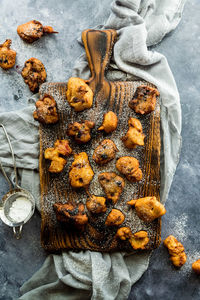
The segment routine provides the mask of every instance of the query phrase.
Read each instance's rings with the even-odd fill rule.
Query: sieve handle
[[[21,238],[22,234],[22,231],[23,225],[18,226],[20,227],[13,227],[13,230],[14,236],[17,240]]]
[[[19,187],[18,182],[17,172],[16,165],[15,155],[12,147],[11,142],[6,129],[4,125],[2,124],[0,124],[0,126],[4,131],[5,135],[9,145],[10,151],[12,156],[14,172],[15,176],[15,187]],[[2,164],[0,160],[0,167],[5,178],[9,184],[11,190],[13,187],[13,185],[11,181],[8,177]]]

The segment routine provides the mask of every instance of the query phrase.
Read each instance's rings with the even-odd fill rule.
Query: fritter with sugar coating
[[[115,144],[112,140],[106,139],[102,141],[99,146],[95,149],[92,157],[95,162],[100,165],[103,165],[107,163],[112,160],[115,156],[115,155],[118,150]]]
[[[8,69],[12,68],[15,64],[16,55],[16,51],[10,49],[12,41],[9,39],[8,39],[2,44],[0,44],[0,67],[4,69]]]
[[[127,148],[132,149],[136,148],[137,145],[142,146],[144,145],[144,140],[145,136],[143,133],[141,122],[138,119],[134,118],[130,118],[128,122],[129,129],[124,137],[122,137],[122,140],[124,144]]]
[[[88,222],[88,218],[86,213],[85,212],[85,208],[83,204],[79,204],[77,205],[71,204],[55,203],[53,206],[54,210],[56,213],[56,217],[59,222],[63,222],[67,224],[80,230],[84,229],[85,226]]]
[[[111,133],[112,132],[117,128],[118,120],[118,119],[115,113],[111,111],[110,111],[105,114],[104,113],[104,117],[102,125],[97,129],[99,130],[103,130],[107,133]]]
[[[145,249],[145,248],[149,241],[148,234],[146,231],[139,231],[132,235],[130,239],[129,240],[129,241],[131,245],[134,250]]]
[[[141,181],[140,180],[142,179],[142,172],[140,168],[139,167],[139,162],[136,158],[128,156],[124,156],[124,157],[119,158],[116,163],[116,167],[119,172],[125,175],[127,179],[131,182]]]
[[[129,103],[129,107],[133,109],[136,113],[143,114],[147,114],[153,111],[154,111],[156,103],[156,97],[160,94],[156,88],[149,87],[149,86],[142,85],[137,88],[133,98]]]
[[[139,218],[146,222],[151,222],[157,218],[161,217],[162,216],[166,213],[166,210],[163,204],[161,204],[154,196],[152,197],[148,197],[140,198],[136,200],[131,200],[126,203],[128,204],[135,207],[136,212]]]
[[[68,140],[57,140],[54,144],[54,148],[47,148],[44,153],[45,160],[46,159],[51,160],[51,163],[49,168],[49,172],[54,173],[60,173],[63,169],[65,165],[67,162],[65,159],[59,156],[60,154],[65,156],[69,156],[72,152],[72,150],[69,144]]]
[[[199,259],[193,263],[192,266],[192,270],[198,275],[200,275],[200,259]]]
[[[127,239],[131,238],[132,234],[131,229],[128,227],[122,227],[118,229],[116,235],[119,239],[123,240],[127,240]]]
[[[98,179],[105,192],[107,199],[111,200],[114,204],[118,201],[122,192],[124,188],[125,182],[124,184],[124,179],[113,172],[105,172],[98,175]]]
[[[22,70],[21,74],[24,79],[25,83],[28,84],[29,88],[32,92],[36,92],[39,90],[39,86],[46,81],[46,73],[45,68],[42,62],[38,59],[31,57],[33,58],[31,58],[25,62],[24,68]]]
[[[91,139],[91,135],[90,132],[93,127],[94,129],[95,123],[90,121],[85,120],[85,121],[81,123],[75,122],[71,124],[69,124],[67,130],[67,134],[74,137],[76,142],[79,143],[86,143]]]
[[[106,203],[106,199],[103,197],[92,195],[88,198],[88,199],[86,203],[86,206],[89,211],[94,214],[97,214],[105,212],[107,210]]]
[[[187,259],[186,255],[184,251],[184,246],[179,242],[177,240],[173,235],[170,235],[164,240],[164,244],[168,249],[170,256],[171,254],[170,259],[174,265],[174,266],[178,267],[182,267],[185,263]]]
[[[71,77],[68,82],[67,87],[66,97],[69,104],[69,105],[73,107],[75,111],[79,112],[89,108],[92,107],[93,101],[93,93],[91,89],[82,78]]]
[[[108,215],[106,219],[105,224],[107,226],[117,226],[121,225],[124,222],[125,218],[124,214],[119,210],[117,209],[112,209],[110,213]]]
[[[49,124],[53,124],[57,122],[58,121],[57,106],[56,102],[52,96],[45,94],[43,98],[35,103],[36,107],[36,109],[33,114],[34,119],[37,120],[42,123]]]
[[[71,166],[69,174],[69,180],[72,187],[76,188],[87,187],[90,183],[93,178],[94,174],[94,173],[91,167],[88,159],[88,155],[84,152],[82,152],[78,154],[74,154],[74,161]]]
[[[37,40],[41,38],[45,33],[59,33],[55,31],[54,31],[52,27],[50,26],[43,26],[39,21],[33,20],[23,24],[19,25],[17,28],[17,32],[18,34],[25,42],[32,43]]]

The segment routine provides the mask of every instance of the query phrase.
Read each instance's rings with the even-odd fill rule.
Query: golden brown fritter
[[[108,215],[106,219],[105,224],[107,226],[117,226],[121,225],[124,222],[125,218],[124,214],[119,210],[117,209],[112,209],[110,213]]]
[[[0,44],[0,67],[4,69],[8,69],[12,68],[15,64],[16,55],[16,51],[15,51],[11,49],[10,48],[12,41],[9,39],[8,39],[2,44]]]
[[[129,103],[129,107],[133,109],[136,113],[143,114],[147,114],[151,112],[155,109],[156,101],[156,97],[160,94],[156,88],[149,87],[149,86],[142,85],[137,88],[133,98]]]
[[[80,230],[84,228],[84,227],[88,222],[88,218],[86,213],[85,212],[85,208],[83,204],[74,205],[70,204],[56,203],[53,206],[54,210],[56,213],[56,217],[59,222],[63,222],[73,227],[75,227]]]
[[[99,130],[103,130],[107,133],[113,132],[117,127],[118,119],[115,113],[111,111],[110,111],[105,114],[104,115],[103,123],[102,124],[98,129]]]
[[[67,162],[65,159],[59,156],[60,154],[65,156],[69,156],[72,152],[72,150],[69,144],[68,140],[57,140],[54,144],[54,148],[47,148],[44,153],[45,160],[46,159],[51,160],[51,163],[49,168],[49,172],[54,173],[58,173],[62,171],[64,167]]]
[[[99,146],[95,149],[92,157],[95,162],[100,165],[106,164],[107,163],[112,160],[115,156],[115,155],[118,150],[116,146],[112,140],[106,139],[102,141]]]
[[[136,158],[128,156],[124,156],[124,157],[119,158],[116,163],[116,167],[119,172],[126,176],[126,177],[130,182],[134,182],[139,181],[142,179],[142,172],[140,168],[139,167],[139,162]]]
[[[42,123],[49,124],[53,124],[57,122],[58,121],[57,106],[56,102],[52,96],[45,94],[43,98],[35,103],[36,107],[36,109],[33,114],[34,119],[37,120]]]
[[[106,199],[103,197],[92,195],[88,198],[88,199],[86,203],[86,206],[89,211],[94,214],[97,214],[105,212],[107,210],[106,203]]]
[[[39,90],[39,86],[46,81],[46,73],[45,68],[42,62],[38,59],[31,57],[33,58],[31,58],[25,62],[25,64],[21,74],[24,79],[25,83],[28,84],[29,88],[32,92],[36,92]]]
[[[125,182],[124,184],[124,179],[113,172],[105,172],[98,175],[98,179],[105,192],[107,199],[111,200],[114,204],[118,201],[122,192],[124,188]]]
[[[129,129],[124,137],[122,137],[122,140],[124,144],[127,148],[132,149],[136,148],[137,145],[142,146],[144,145],[144,140],[145,136],[143,133],[141,122],[138,119],[134,118],[130,118],[128,122]]]
[[[192,266],[192,270],[198,275],[200,275],[200,259],[199,259],[193,263]]]
[[[162,216],[166,213],[166,210],[163,204],[162,204],[158,201],[157,201],[156,197],[152,196],[154,197],[148,197],[140,198],[136,200],[131,200],[126,203],[128,204],[135,207],[136,212],[139,218],[146,222],[151,222],[157,218],[161,217]]]
[[[119,239],[124,240],[131,238],[132,234],[131,229],[128,227],[122,227],[118,229],[116,235]]]
[[[91,89],[82,78],[71,77],[68,82],[67,87],[66,97],[69,104],[69,105],[73,107],[75,111],[79,112],[89,108],[92,107],[93,101],[93,93]]]
[[[148,234],[146,231],[140,231],[132,235],[130,239],[129,240],[129,241],[131,245],[134,250],[145,249],[145,248],[149,241]]]
[[[91,135],[90,132],[93,127],[94,129],[95,123],[90,121],[85,120],[85,121],[81,123],[75,122],[71,124],[69,124],[67,130],[67,134],[74,137],[76,142],[81,143],[86,143],[91,139]]]
[[[20,37],[25,41],[29,43],[32,43],[42,37],[44,33],[59,33],[55,31],[54,31],[52,27],[50,26],[43,26],[39,21],[33,20],[18,26],[17,28],[17,32]]]
[[[76,188],[87,187],[90,183],[93,178],[94,174],[94,173],[90,165],[87,154],[84,152],[82,152],[78,154],[74,154],[74,161],[71,166],[69,174],[69,180],[72,187]]]
[[[171,254],[170,259],[174,265],[174,266],[179,267],[183,266],[185,263],[187,259],[186,255],[184,251],[184,246],[179,242],[177,240],[173,235],[169,235],[164,241],[164,244],[168,249],[170,256]]]

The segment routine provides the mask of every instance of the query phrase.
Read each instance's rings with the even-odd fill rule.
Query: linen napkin
[[[149,81],[158,87],[161,97],[161,128],[162,138],[161,161],[161,200],[164,204],[167,197],[173,177],[179,158],[181,143],[181,113],[179,96],[175,82],[165,57],[159,53],[148,50],[147,46],[155,45],[169,32],[174,29],[180,20],[185,0],[153,0],[116,0],[111,5],[112,12],[108,20],[102,28],[111,28],[116,29],[119,37],[114,47],[113,56],[107,76],[111,80],[131,80],[139,78]],[[49,255],[40,270],[27,282],[21,288],[22,295],[19,299],[38,299],[47,300],[56,299],[60,300],[65,299],[126,299],[130,293],[131,287],[142,275],[148,267],[150,251],[139,254],[129,255],[120,252],[111,254],[87,251],[76,252],[70,251],[63,251],[61,255]],[[36,199],[39,210],[39,184],[38,163],[39,148],[38,125],[32,118],[34,107],[33,101],[29,101],[29,107],[20,111],[0,114],[0,122],[5,125],[10,136],[12,144],[16,154],[17,165],[20,171],[22,187],[29,189],[34,195],[38,195]],[[85,78],[90,77],[85,54],[77,62],[74,69],[74,76]],[[0,147],[0,156],[5,166],[11,167],[12,163],[7,157],[7,148],[3,138]]]

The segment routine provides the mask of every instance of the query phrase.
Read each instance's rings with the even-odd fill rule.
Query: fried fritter
[[[95,162],[100,165],[106,164],[107,163],[112,160],[115,156],[115,155],[118,150],[116,146],[112,140],[106,139],[102,141],[99,146],[95,149],[92,157]]]
[[[140,168],[139,167],[139,162],[136,158],[128,156],[124,156],[124,157],[119,158],[116,163],[116,167],[119,172],[125,175],[127,179],[131,182],[140,181],[142,178],[142,172]]]
[[[170,235],[164,240],[164,244],[168,249],[170,256],[171,254],[170,259],[174,265],[174,266],[178,267],[182,267],[185,263],[187,259],[186,255],[184,251],[184,246],[179,242],[177,240],[173,235]]]
[[[130,118],[128,122],[129,129],[124,137],[122,137],[122,140],[127,148],[132,149],[136,148],[137,145],[142,146],[144,145],[144,140],[145,136],[143,133],[141,122],[138,119],[134,118]]]
[[[82,153],[76,154],[74,156],[74,161],[71,166],[69,174],[69,180],[72,187],[76,188],[87,187],[90,183],[93,178],[94,174],[94,173],[90,165],[87,154],[84,152],[80,152]]]
[[[105,114],[104,115],[103,123],[102,124],[98,129],[99,130],[103,130],[107,133],[113,132],[117,127],[118,121],[118,119],[115,113],[111,111],[110,111]]]
[[[142,85],[137,88],[133,98],[129,103],[129,107],[133,109],[136,113],[143,114],[147,114],[151,112],[155,109],[156,101],[156,97],[160,94],[156,88],[149,87],[149,86]]]
[[[106,199],[103,197],[92,195],[88,198],[88,199],[86,203],[86,206],[89,211],[94,214],[97,214],[105,212],[107,210],[106,203]]]
[[[86,213],[85,212],[85,208],[83,204],[74,205],[70,204],[56,203],[53,206],[54,210],[56,213],[56,217],[59,222],[63,222],[76,228],[82,230],[88,222],[88,218]]]
[[[15,64],[16,55],[16,51],[15,51],[11,49],[10,48],[12,41],[9,39],[8,39],[2,44],[0,44],[0,67],[4,69],[8,69],[12,68]]]
[[[69,105],[73,107],[75,111],[79,112],[89,108],[92,107],[93,101],[93,93],[91,89],[82,78],[71,77],[68,82],[67,87],[66,97],[69,104]]]
[[[36,109],[33,114],[34,119],[37,120],[42,123],[49,124],[53,124],[57,122],[58,120],[57,107],[56,102],[52,96],[45,94],[43,98],[35,103],[36,107]]]
[[[149,241],[148,234],[146,231],[140,231],[132,235],[130,239],[129,240],[129,241],[131,245],[134,250],[145,249],[145,248]]]
[[[32,92],[36,92],[39,90],[39,86],[46,81],[46,73],[45,68],[42,62],[38,59],[31,57],[33,58],[31,58],[25,62],[24,68],[22,70],[21,74],[24,79],[25,83],[28,84],[29,88]]]
[[[39,21],[33,20],[18,26],[17,28],[17,32],[18,34],[25,42],[32,43],[42,37],[44,33],[59,33],[55,31],[54,31],[52,27],[50,26],[43,26]]]
[[[105,224],[107,226],[117,226],[121,225],[124,222],[125,218],[124,214],[119,210],[117,209],[112,209],[110,213],[108,215],[106,219]]]
[[[54,144],[54,148],[47,148],[44,153],[45,160],[46,159],[51,160],[51,163],[49,168],[49,172],[54,173],[60,173],[63,169],[65,165],[67,162],[65,159],[59,156],[61,154],[65,156],[69,156],[72,152],[72,150],[69,144],[68,140],[57,140]]]
[[[98,175],[98,179],[105,192],[107,198],[113,202],[115,204],[119,199],[122,192],[124,188],[125,182],[124,184],[124,179],[113,172],[105,172]]]
[[[132,234],[131,229],[128,227],[122,227],[118,229],[116,235],[116,236],[122,240],[125,240],[131,238]]]
[[[192,269],[196,274],[200,275],[200,259],[199,259],[192,264]]]
[[[90,132],[93,127],[94,129],[95,123],[90,121],[85,120],[85,121],[81,123],[75,122],[73,124],[69,124],[67,130],[67,134],[74,137],[76,142],[81,143],[86,143],[91,139],[91,135]]]
[[[126,203],[128,204],[135,207],[136,212],[139,218],[146,222],[151,222],[157,218],[161,217],[162,216],[166,213],[166,210],[163,204],[162,204],[158,201],[157,201],[156,197],[152,196],[154,197],[148,197],[140,198],[136,200],[131,200]]]

